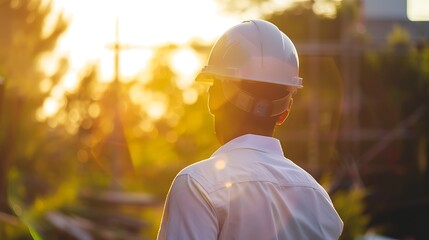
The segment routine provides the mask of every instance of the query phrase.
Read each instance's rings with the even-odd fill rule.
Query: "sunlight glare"
[[[144,96],[144,91],[141,85],[137,84],[134,84],[130,89],[129,93],[130,95],[131,101],[136,104],[140,103],[141,101],[142,96]]]
[[[114,57],[113,53],[106,50],[101,52],[100,55],[98,62],[101,73],[101,77],[100,81],[105,83],[112,82],[114,79]]]
[[[143,69],[147,66],[153,54],[153,51],[148,49],[142,50],[144,49],[129,49],[121,52],[120,59],[120,73],[122,81],[127,82],[131,80]]]
[[[180,76],[177,83],[178,87],[182,89],[186,88],[194,82],[194,78],[197,72],[201,67],[202,63],[198,58],[193,50],[184,48],[179,50],[174,53],[171,59],[171,64],[174,72]]]
[[[51,117],[52,116],[59,110],[60,106],[57,100],[52,97],[49,97],[44,101],[43,106],[43,115],[47,117]]]
[[[147,113],[152,119],[157,120],[161,118],[166,112],[166,107],[165,103],[158,101],[152,101],[146,105],[146,109]]]
[[[46,117],[44,113],[43,106],[39,108],[38,108],[35,113],[35,117],[37,121],[42,122],[46,120]]]
[[[330,1],[325,0],[323,1],[316,1],[313,5],[313,10],[316,14],[321,15],[328,17],[333,18],[336,16],[337,10],[337,6],[340,2],[340,0]]]
[[[77,80],[76,75],[72,75],[68,74],[62,79],[61,83],[63,87],[64,86],[65,91],[70,92],[76,90],[76,89],[78,86],[78,78]]]
[[[182,95],[183,100],[185,104],[191,105],[195,103],[198,99],[198,91],[193,88],[190,88],[183,90]]]
[[[53,116],[64,106],[67,102],[66,98],[64,97],[65,89],[63,85],[62,84],[58,84],[52,88],[51,93],[50,91],[50,96],[45,99],[41,109],[37,110],[36,114],[36,118],[39,120],[44,120]]]
[[[181,46],[187,45],[191,40],[196,39],[209,43],[213,41],[227,28],[237,23],[241,20],[221,15],[217,5],[213,0],[184,0],[180,1],[166,0],[139,1],[129,0],[95,0],[91,1],[79,0],[70,1],[66,0],[54,0],[55,8],[62,12],[70,22],[69,28],[59,42],[59,50],[63,55],[67,55],[71,58],[70,68],[75,69],[81,69],[89,63],[99,63],[103,82],[109,82],[113,80],[114,72],[114,64],[113,51],[107,47],[115,42],[115,28],[117,16],[119,25],[119,39],[121,44],[131,46],[126,50],[120,52],[120,71],[125,81],[130,80],[130,76],[134,75],[146,67],[148,60],[151,56],[150,49],[167,44],[175,44]],[[199,64],[195,57],[185,52],[179,54],[179,59],[183,57],[188,59],[178,67],[180,73],[190,74]],[[194,79],[182,78],[180,86],[188,85]],[[67,74],[76,74],[76,72],[70,72]]]
[[[58,68],[58,59],[51,54],[44,54],[40,57],[39,64],[40,68],[44,70],[43,71],[46,75],[50,76],[54,75]]]
[[[219,160],[215,162],[215,166],[216,170],[221,170],[225,168],[226,167],[226,163],[225,161],[221,159],[222,160]]]
[[[137,78],[141,78],[139,75],[144,71],[147,66],[153,55],[153,50],[147,49],[126,49],[128,50],[121,51],[119,57],[119,73],[121,82],[129,82]],[[103,82],[110,82],[114,79],[115,75],[114,68],[114,52],[106,50],[102,52],[99,61],[101,74]]]
[[[56,85],[52,88],[52,89],[50,93],[53,98],[57,99],[61,99],[63,96],[65,92],[65,88],[60,84]]]
[[[40,81],[39,85],[39,89],[42,93],[46,93],[51,89],[52,85],[52,80],[49,78],[45,78],[41,81]]]

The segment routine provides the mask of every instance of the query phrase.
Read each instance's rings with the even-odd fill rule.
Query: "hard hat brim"
[[[215,78],[213,74],[209,73],[204,73],[202,72],[198,74],[195,79],[196,82],[209,83],[213,83],[213,82]]]
[[[228,79],[233,80],[233,79],[234,78],[224,76],[224,77],[216,75],[215,74],[206,72],[201,72],[196,76],[195,81],[198,82],[212,84],[216,78],[216,76],[219,78],[219,77],[223,79]],[[281,85],[296,88],[300,89],[301,88],[303,87],[302,82],[302,78],[297,77],[298,84],[290,84],[292,83],[284,84],[278,84]],[[248,79],[245,80],[249,81],[253,81],[258,82],[265,83],[264,81]],[[244,79],[234,79],[234,80],[239,81]]]

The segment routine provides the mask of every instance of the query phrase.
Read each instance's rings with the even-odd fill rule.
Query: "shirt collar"
[[[246,134],[231,140],[222,146],[211,155],[214,156],[226,153],[235,149],[242,149],[246,148],[264,152],[269,153],[281,155],[283,156],[282,148],[279,140],[275,138],[271,137],[251,134]]]

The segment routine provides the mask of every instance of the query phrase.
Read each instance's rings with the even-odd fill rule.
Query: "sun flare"
[[[193,40],[197,39],[208,44],[214,41],[226,28],[236,24],[240,20],[222,15],[214,0],[184,0],[180,1],[170,0],[137,1],[129,0],[95,0],[91,1],[79,0],[72,1],[62,0],[53,0],[54,6],[57,11],[54,15],[60,13],[64,15],[69,22],[68,31],[59,39],[56,56],[66,56],[70,61],[70,67],[60,84],[65,91],[73,91],[77,86],[80,76],[88,64],[98,64],[101,73],[100,81],[109,82],[113,80],[115,75],[114,58],[114,51],[108,47],[115,43],[119,43],[123,47],[119,54],[119,74],[121,82],[127,82],[133,79],[146,79],[149,74],[146,70],[153,54],[153,48],[167,44],[174,44],[180,47],[171,60],[171,67],[178,75],[177,86],[184,90],[183,98],[188,104],[196,101],[197,95],[195,90],[189,88],[193,81],[195,73],[200,69],[202,63],[188,45]],[[55,104],[49,99],[39,116],[49,117],[54,115],[61,105],[60,103]],[[156,102],[151,105],[146,102],[150,117],[158,118],[165,112],[160,103]],[[47,57],[41,63],[42,67],[51,73],[56,65],[55,58]],[[50,86],[48,81],[44,81],[39,87],[43,91],[48,91],[56,86]],[[51,93],[51,99],[62,99],[57,93]],[[47,28],[55,24],[47,22]],[[55,21],[56,17],[50,17],[51,21]]]
[[[186,48],[184,48],[179,50],[172,56],[171,63],[173,69],[179,76],[177,84],[179,88],[185,89],[193,83],[195,76],[197,72],[201,67],[202,63],[198,58],[193,50]]]
[[[121,54],[120,72],[126,78],[132,76],[146,67],[152,53],[151,49],[157,46],[171,43],[184,46],[192,39],[198,39],[207,43],[212,42],[225,28],[234,25],[238,20],[221,15],[213,0],[184,0],[180,1],[168,0],[139,1],[125,0],[98,0],[90,1],[78,0],[72,1],[56,0],[55,4],[60,11],[64,12],[70,21],[69,29],[60,42],[60,50],[72,59],[72,68],[78,69],[90,62],[100,62],[103,78],[110,79],[113,75],[113,51],[107,47],[115,42],[116,30],[116,24],[118,24],[118,37],[121,45],[128,46]],[[180,72],[187,73],[195,68],[195,60],[189,57],[189,52],[185,51],[179,54],[179,58],[185,56],[191,65],[179,65]]]

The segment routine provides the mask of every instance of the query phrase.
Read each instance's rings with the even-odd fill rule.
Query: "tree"
[[[142,80],[138,76],[127,82],[120,81],[104,83],[99,80],[97,66],[89,66],[86,72],[79,81],[76,91],[65,94],[66,104],[54,115],[49,117],[44,121],[58,123],[52,132],[65,133],[61,142],[56,141],[55,145],[62,149],[61,153],[65,160],[63,165],[74,166],[72,170],[75,176],[68,186],[74,189],[75,200],[56,207],[65,213],[92,219],[97,217],[94,210],[98,205],[91,208],[93,215],[89,216],[90,211],[74,211],[85,205],[85,200],[81,196],[88,192],[95,194],[105,191],[115,190],[126,194],[138,192],[149,193],[159,200],[164,198],[175,175],[185,166],[202,159],[207,158],[218,145],[213,132],[212,119],[208,112],[205,91],[207,86],[200,83],[190,83],[192,79],[183,84],[171,66],[171,59],[174,53],[180,49],[178,46],[168,45],[155,48],[153,56],[145,72],[146,76]],[[160,213],[154,208],[155,213],[144,218],[154,226],[144,232],[152,239],[156,234]],[[44,227],[45,237],[56,233]],[[111,162],[114,155],[121,160],[116,163]],[[141,215],[145,212],[135,211],[131,215]],[[112,211],[112,209],[103,209],[103,212]],[[117,133],[119,137],[111,137]],[[114,149],[120,152],[113,153]]]
[[[39,91],[40,84],[44,79],[51,86],[55,85],[60,79],[66,67],[66,61],[60,61],[56,72],[52,75],[47,75],[39,63],[41,58],[53,50],[59,37],[66,29],[67,25],[65,20],[60,14],[52,28],[46,31],[45,26],[48,16],[52,9],[51,3],[44,4],[42,0],[24,1],[2,0],[0,4],[0,78],[0,167],[0,211],[9,214],[14,214],[9,204],[9,192],[17,190],[8,188],[8,182],[12,168],[31,164],[31,160],[37,150],[38,139],[43,138],[44,133],[39,124],[35,120],[35,110],[41,106],[50,91]]]
[[[409,236],[419,239],[425,239],[429,236],[427,231],[428,213],[428,204],[426,200],[429,195],[429,175],[428,160],[429,146],[427,140],[429,136],[429,129],[427,124],[429,120],[428,108],[429,98],[429,76],[428,67],[429,49],[427,39],[416,44],[411,41],[410,35],[405,29],[395,26],[388,37],[386,46],[377,52],[368,54],[364,57],[361,85],[364,100],[361,115],[361,120],[363,127],[375,129],[383,129],[389,132],[382,139],[378,139],[379,144],[369,141],[363,143],[363,149],[372,149],[368,146],[376,146],[371,157],[367,157],[361,167],[366,183],[374,189],[373,193],[368,197],[368,210],[372,217],[371,226],[383,226],[385,234],[397,238],[402,238]],[[405,220],[405,219],[414,219],[413,223]]]

